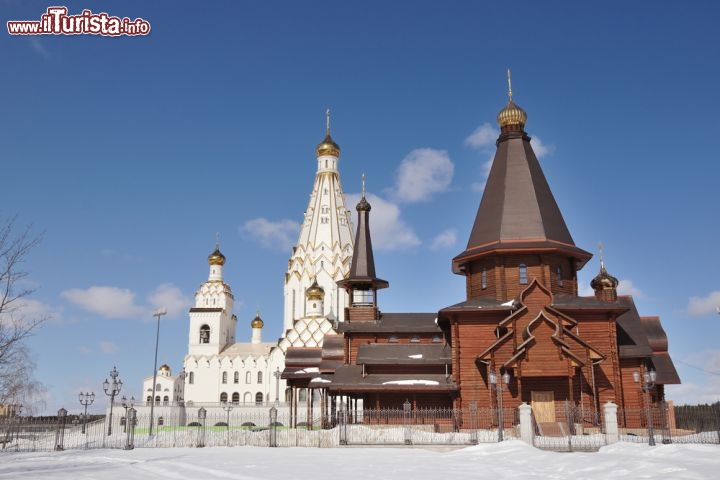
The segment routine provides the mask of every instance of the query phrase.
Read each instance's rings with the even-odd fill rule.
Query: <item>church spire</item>
[[[334,157],[336,158],[340,156],[340,148],[338,144],[333,140],[330,134],[330,111],[329,107],[326,111],[326,134],[324,138],[318,145],[316,149],[317,157],[328,156]]]
[[[618,279],[607,272],[604,264],[603,255],[603,247],[601,242],[599,245],[600,271],[596,277],[591,282],[591,286],[595,293],[596,298],[608,302],[615,302],[617,299],[617,288],[619,284]]]

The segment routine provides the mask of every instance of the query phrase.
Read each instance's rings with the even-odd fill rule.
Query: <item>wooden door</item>
[[[537,423],[555,422],[555,417],[554,394],[552,391],[531,391],[531,405]]]

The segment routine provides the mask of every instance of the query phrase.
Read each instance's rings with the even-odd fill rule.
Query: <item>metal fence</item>
[[[167,412],[154,418],[152,436],[149,431],[150,415],[132,410],[125,415],[84,419],[78,415],[60,414],[56,417],[0,417],[0,451],[48,451],[69,449],[242,446],[285,447],[336,447],[342,445],[470,445],[519,437],[520,423],[517,409],[395,409],[352,411],[337,411],[329,418],[316,418],[292,428],[289,410],[236,408],[229,411],[215,409],[200,413],[200,409],[188,408],[181,412]],[[663,404],[659,408],[618,410],[619,440],[646,443],[707,443],[720,444],[720,406],[671,407]],[[533,444],[540,449],[560,451],[593,451],[608,443],[604,416],[569,403],[557,403],[553,418],[532,418]]]

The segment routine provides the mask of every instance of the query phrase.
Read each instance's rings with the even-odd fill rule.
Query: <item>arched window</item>
[[[257,374],[257,382],[258,384],[262,384],[263,378],[262,372],[260,370]]]
[[[485,267],[483,267],[481,274],[481,287],[482,289],[486,289],[487,287],[487,271]]]
[[[155,397],[155,405],[159,405],[161,400],[161,398],[159,395]]]
[[[209,343],[210,337],[210,328],[207,324],[200,326],[200,334],[199,343],[204,344],[205,344]]]
[[[152,396],[147,396],[146,401],[149,405],[152,401]]]
[[[220,402],[222,403],[226,403],[228,398],[228,397],[227,393],[223,392],[222,392],[220,396]]]
[[[246,384],[250,384],[251,382],[251,372],[247,371],[246,374],[245,382]]]
[[[247,404],[251,403],[252,401],[252,395],[250,392],[246,392],[244,395],[243,402]]]
[[[262,405],[263,401],[263,394],[260,392],[258,392],[255,397],[255,401],[256,405]]]
[[[155,387],[156,392],[157,391],[160,391],[161,389],[161,384],[159,383],[157,383]]]
[[[194,384],[194,372],[190,372],[188,378],[188,383],[190,384]]]
[[[527,266],[524,264],[520,264],[519,267],[519,283],[522,284],[527,284],[528,282],[527,270]]]
[[[169,403],[169,398],[168,396],[164,396],[163,400],[163,404],[166,405]]]
[[[227,372],[225,371],[223,372],[222,373],[222,384],[227,384]]]
[[[563,276],[562,267],[559,265],[558,264],[556,268],[557,282],[559,286],[563,286]]]
[[[239,383],[239,372],[235,371],[237,372],[234,372],[234,383],[237,384]]]
[[[238,392],[234,392],[232,396],[232,403],[235,404],[239,404],[239,402],[240,396]]]

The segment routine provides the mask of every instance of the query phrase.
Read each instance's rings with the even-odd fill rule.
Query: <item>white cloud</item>
[[[135,304],[135,294],[131,290],[114,287],[104,286],[93,286],[86,289],[70,289],[61,293],[61,296],[76,305],[90,312],[95,313],[108,318],[120,318],[139,317],[145,315],[145,309]]]
[[[634,285],[632,281],[627,279],[620,279],[617,291],[619,295],[628,295],[639,298],[644,298],[645,296],[643,292],[638,288]]]
[[[531,137],[531,145],[535,154],[537,158],[540,158],[550,154],[554,153],[555,149],[554,145],[545,145],[540,138],[535,136],[536,137]]]
[[[464,142],[465,144],[475,148],[485,149],[488,147],[494,146],[499,135],[499,131],[489,123],[485,122],[466,138]]]
[[[451,229],[447,229],[442,232],[435,237],[432,242],[430,246],[430,250],[437,250],[447,248],[454,246],[457,240],[457,234],[455,230]]]
[[[712,403],[720,401],[720,359],[720,350],[702,350],[689,355],[684,361],[673,353],[673,357],[683,379],[683,383],[679,385],[666,385],[666,397],[678,404],[693,404]],[[696,377],[695,381],[685,379],[682,371],[686,366],[693,369],[692,377]]]
[[[594,296],[595,292],[594,291],[590,285],[585,283],[585,282],[580,281],[578,284],[578,295],[587,297],[588,296]]]
[[[57,323],[62,323],[63,319],[62,313],[62,309],[58,307],[53,307],[40,301],[25,297],[20,299],[13,303],[14,307],[7,309],[0,315],[0,319],[4,316],[17,320],[21,320],[27,322],[32,322],[42,320]]]
[[[300,224],[294,221],[287,219],[280,220],[275,222],[270,221],[264,218],[258,218],[249,220],[239,227],[240,233],[257,241],[265,248],[284,251],[288,250],[293,246],[300,229]]]
[[[400,217],[401,213],[400,208],[395,204],[385,200],[373,194],[366,194],[366,198],[371,205],[372,209],[370,213],[370,227],[373,249],[389,251],[396,250],[408,247],[415,247],[421,244],[421,242],[411,227],[406,224]],[[352,205],[357,204],[361,196],[354,193],[352,194],[346,194],[346,201],[348,205]]]
[[[715,315],[719,306],[720,308],[720,291],[714,291],[703,297],[690,297],[687,309],[688,314],[695,316],[703,316],[715,313]]]
[[[415,202],[428,201],[433,194],[445,191],[451,183],[454,171],[454,166],[446,151],[426,148],[412,150],[403,160],[397,170],[397,180],[393,195],[399,202]]]
[[[112,342],[108,341],[100,341],[99,344],[100,349],[102,353],[108,355],[116,353],[119,351],[117,345]]]
[[[171,283],[167,283],[159,286],[148,296],[149,303],[156,309],[161,308],[165,308],[169,317],[173,317],[182,314],[189,308],[191,301],[183,295],[179,288]]]

